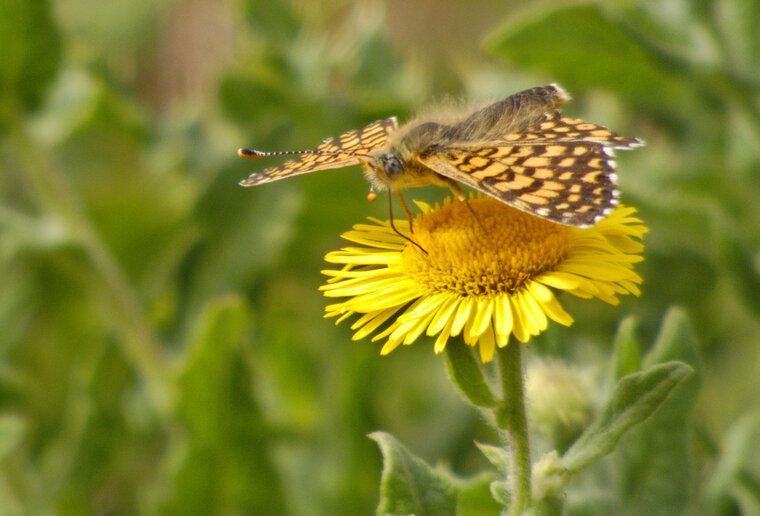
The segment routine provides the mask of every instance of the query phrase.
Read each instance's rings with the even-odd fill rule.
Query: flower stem
[[[498,426],[506,431],[511,459],[509,478],[511,485],[511,504],[508,515],[515,516],[520,514],[531,505],[531,469],[528,432],[525,408],[523,377],[521,353],[521,345],[513,340],[506,346],[497,351],[502,389],[502,402],[496,409],[496,418]]]

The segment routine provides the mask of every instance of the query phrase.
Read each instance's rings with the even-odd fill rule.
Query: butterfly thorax
[[[566,94],[553,89],[539,89],[537,94],[518,94],[498,102],[489,104],[474,111],[448,115],[443,118],[411,121],[390,134],[387,143],[370,153],[369,159],[360,159],[364,166],[365,175],[376,190],[391,190],[428,185],[450,186],[457,190],[455,182],[422,164],[425,157],[452,146],[461,145],[472,146],[480,142],[487,146],[511,133],[519,133],[537,125],[544,120],[546,110],[567,101]]]

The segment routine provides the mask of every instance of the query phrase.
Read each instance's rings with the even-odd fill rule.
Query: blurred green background
[[[235,184],[262,163],[239,160],[234,153],[241,145],[270,150],[312,148],[324,138],[394,114],[403,121],[429,102],[449,97],[476,100],[501,97],[535,85],[558,81],[575,97],[563,110],[646,140],[648,147],[618,156],[624,203],[636,205],[649,227],[642,296],[615,307],[563,297],[563,304],[578,320],[572,328],[553,328],[530,344],[530,352],[568,362],[581,376],[598,377],[620,317],[636,315],[642,346],[648,348],[669,305],[682,305],[690,316],[704,362],[693,427],[684,425],[690,453],[687,513],[739,514],[752,506],[726,469],[760,490],[760,457],[735,443],[760,436],[760,4],[754,0],[670,0],[586,2],[504,1],[182,1],[4,0],[0,5],[0,514],[369,514],[376,507],[382,457],[366,434],[378,428],[392,433],[419,455],[467,477],[487,466],[472,440],[497,440],[448,382],[442,360],[426,339],[381,358],[378,343],[350,341],[350,326],[323,319],[322,255],[343,245],[338,235],[367,216],[387,218],[385,202],[366,203],[367,183],[357,169],[330,171],[250,189]],[[444,189],[417,189],[406,198],[442,200]],[[482,514],[496,513],[485,501]]]

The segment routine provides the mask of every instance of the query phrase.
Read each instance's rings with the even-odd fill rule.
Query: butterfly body
[[[430,184],[448,187],[462,199],[461,184],[483,192],[517,208],[558,223],[586,227],[605,217],[616,206],[618,193],[611,149],[626,149],[641,145],[638,139],[621,137],[604,127],[581,120],[562,117],[555,108],[570,99],[556,84],[530,89],[470,111],[418,118],[399,127],[393,117],[327,140],[315,150],[302,152],[299,158],[256,174],[241,182],[245,187],[313,171],[359,164],[375,189],[393,191]],[[272,154],[241,150],[238,154],[244,157],[260,157]]]

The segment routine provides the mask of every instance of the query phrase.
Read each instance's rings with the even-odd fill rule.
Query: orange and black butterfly
[[[295,152],[263,152],[241,148],[237,155],[248,158],[295,154],[300,157],[252,175],[239,183],[244,186],[252,186],[311,172],[360,164],[374,189],[397,192],[403,188],[433,184],[449,187],[458,198],[464,199],[460,185],[465,185],[534,215],[562,224],[580,227],[591,226],[613,210],[618,200],[613,149],[629,149],[642,145],[639,139],[622,137],[604,127],[583,120],[563,117],[556,108],[569,100],[569,96],[556,84],[529,89],[471,111],[437,114],[415,119],[399,127],[394,117],[374,122],[362,129],[349,131],[336,138],[326,139],[317,149]]]

